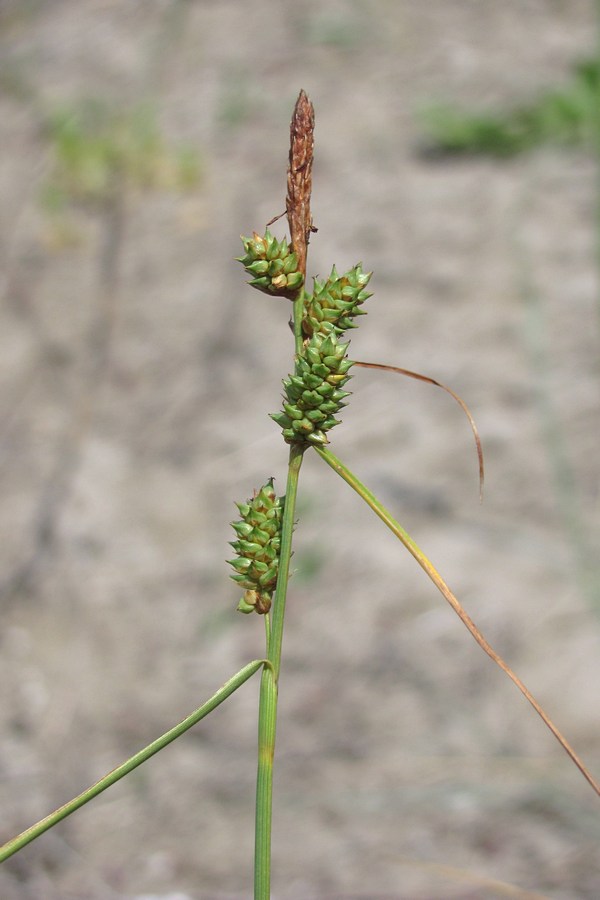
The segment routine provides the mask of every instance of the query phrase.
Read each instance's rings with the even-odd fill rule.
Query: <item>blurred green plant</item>
[[[351,50],[358,46],[363,36],[360,24],[355,17],[351,18],[347,16],[337,15],[323,8],[307,25],[306,36],[307,42],[312,45],[320,45],[341,50]]]
[[[63,211],[72,203],[101,206],[112,200],[117,192],[128,190],[164,189],[185,191],[198,185],[201,174],[200,160],[196,151],[186,146],[170,147],[161,135],[153,108],[145,104],[128,111],[118,111],[97,99],[90,99],[54,112],[47,120],[47,132],[51,145],[51,169],[42,191],[42,203],[47,212],[55,214]]]
[[[258,87],[255,83],[252,73],[241,66],[235,66],[224,69],[219,87],[217,107],[217,117],[219,122],[224,129],[234,129],[244,123],[255,114],[260,106],[256,100],[261,96]]]
[[[585,146],[598,149],[598,121],[600,113],[600,60],[590,58],[575,65],[570,81],[561,89],[553,88],[544,92],[533,102],[510,109],[497,112],[484,111],[476,112],[465,111],[448,104],[434,104],[422,111],[421,118],[426,132],[425,151],[431,154],[484,154],[499,157],[509,157],[548,143],[566,146]]]
[[[598,162],[595,227],[596,235],[596,268],[600,280],[600,52],[598,57],[582,61],[574,66],[571,78],[563,88],[553,88],[544,92],[532,103],[500,112],[467,112],[448,105],[436,104],[421,114],[427,134],[424,145],[425,154],[432,156],[459,155],[484,155],[500,158],[510,158],[544,145],[585,148],[594,154]],[[549,384],[552,354],[545,337],[547,314],[532,282],[529,261],[516,236],[514,242],[517,289],[525,308],[524,340],[529,353],[536,400],[546,451],[553,473],[553,488],[566,539],[571,549],[576,575],[584,596],[593,610],[600,614],[600,569],[592,547],[574,472],[567,451],[567,439],[557,413]]]

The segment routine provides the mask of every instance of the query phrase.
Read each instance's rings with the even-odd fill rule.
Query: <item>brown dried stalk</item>
[[[298,269],[306,278],[306,269],[307,247],[311,231],[316,231],[312,223],[310,208],[314,138],[314,107],[305,92],[301,90],[295,106],[290,126],[290,149],[287,182],[286,210],[290,231],[291,245],[298,258]]]

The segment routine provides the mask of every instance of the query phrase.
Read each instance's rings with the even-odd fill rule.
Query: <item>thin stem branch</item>
[[[351,486],[404,545],[435,585],[483,650],[502,670],[508,676],[531,705],[594,790],[600,797],[600,785],[594,778],[534,697],[519,678],[493,649],[481,634],[458,600],[427,557],[410,536],[394,518],[391,514],[357,477],[338,459],[328,449],[315,446],[315,450],[327,464]]]
[[[117,767],[93,785],[65,804],[0,847],[0,862],[4,861],[22,848],[104,791],[187,731],[225,700],[257,671],[262,667],[270,671],[271,667],[267,660],[255,660],[249,663],[230,679],[205,703],[178,724]]]

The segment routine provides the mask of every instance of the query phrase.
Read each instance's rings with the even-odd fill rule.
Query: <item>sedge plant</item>
[[[519,688],[599,797],[600,786],[522,682],[485,640],[431,562],[385,506],[329,448],[329,436],[349,395],[346,389],[352,367],[376,367],[424,380],[444,388],[459,402],[473,427],[479,459],[480,484],[483,478],[481,446],[473,421],[465,403],[448,388],[428,377],[396,367],[350,360],[344,333],[355,327],[370,294],[367,289],[371,276],[359,263],[341,276],[334,266],[327,280],[313,279],[312,290],[307,289],[306,264],[309,239],[314,230],[310,210],[314,133],[314,110],[305,92],[301,91],[293,111],[287,185],[286,210],[291,239],[278,240],[269,230],[272,220],[263,234],[242,239],[244,252],[238,259],[251,277],[250,285],[282,302],[291,301],[294,342],[293,372],[283,381],[283,408],[270,416],[280,428],[289,452],[285,495],[278,497],[271,478],[246,501],[238,503],[239,518],[234,524],[232,577],[244,592],[237,607],[242,614],[263,616],[265,627],[265,654],[249,662],[193,713],[69,802],[0,847],[0,862],[4,861],[189,730],[256,673],[261,670],[258,733],[258,757],[256,789],[254,891],[255,900],[269,900],[271,880],[271,830],[273,799],[273,772],[282,645],[299,478],[305,454],[314,452],[351,487],[404,545],[446,599],[480,646]]]

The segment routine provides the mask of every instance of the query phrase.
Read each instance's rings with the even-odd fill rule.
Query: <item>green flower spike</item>
[[[360,307],[372,294],[365,290],[372,273],[364,273],[360,263],[340,277],[334,266],[328,279],[323,283],[314,278],[313,296],[307,296],[302,326],[305,335],[311,335],[316,333],[327,334],[333,333],[338,335],[351,328],[357,327],[352,321],[356,316],[366,314]]]
[[[230,543],[237,555],[235,559],[228,561],[235,571],[230,577],[246,590],[238,606],[238,610],[245,613],[255,612],[266,615],[271,606],[272,595],[276,586],[279,562],[281,522],[284,498],[277,498],[271,478],[247,503],[236,504],[242,517],[239,521],[231,523],[238,539]]]
[[[339,343],[334,332],[326,336],[316,333],[305,346],[303,355],[297,359],[295,373],[283,382],[285,392],[282,412],[270,415],[281,427],[286,443],[310,443],[321,445],[328,443],[326,433],[340,421],[334,415],[347,404],[342,401],[350,394],[342,389],[350,377],[347,373],[353,364],[346,356],[348,344]]]
[[[296,253],[292,252],[285,238],[279,241],[267,230],[262,238],[255,232],[252,238],[241,237],[245,251],[245,256],[236,258],[241,263],[252,278],[249,284],[261,291],[274,295],[294,298],[304,282],[302,273],[298,271],[298,259]]]

